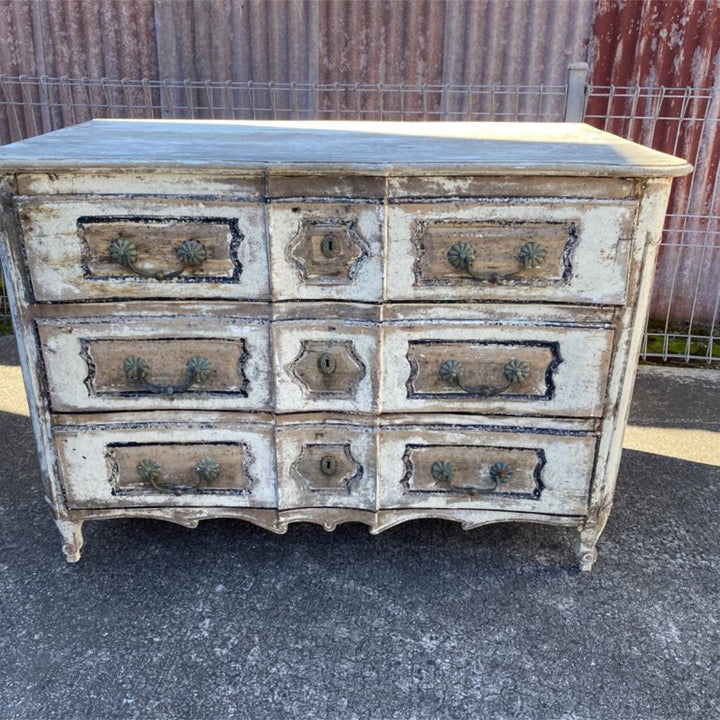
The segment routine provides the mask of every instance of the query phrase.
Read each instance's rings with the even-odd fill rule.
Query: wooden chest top
[[[394,175],[411,174],[570,174],[629,177],[685,175],[691,168],[684,160],[643,147],[582,123],[517,123],[257,121],[95,120],[13,144],[0,150],[0,170],[30,170],[69,168],[162,168],[177,167],[257,171],[314,173],[331,170],[355,171]]]

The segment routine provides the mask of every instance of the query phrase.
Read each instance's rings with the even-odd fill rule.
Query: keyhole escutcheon
[[[331,456],[323,456],[320,461],[320,469],[323,474],[327,476],[330,476],[335,474],[337,466],[336,460]]]
[[[322,238],[321,245],[321,250],[324,256],[328,258],[334,258],[340,253],[340,245],[334,233],[328,233]]]
[[[320,371],[324,374],[329,375],[333,374],[336,368],[336,363],[335,359],[331,354],[327,353],[321,353],[318,359],[318,367]]]

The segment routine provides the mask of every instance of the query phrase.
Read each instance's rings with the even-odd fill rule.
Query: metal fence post
[[[566,90],[566,99],[564,117],[564,122],[582,122],[584,118],[586,93],[588,74],[588,64],[584,62],[574,62],[569,64],[567,73]]]

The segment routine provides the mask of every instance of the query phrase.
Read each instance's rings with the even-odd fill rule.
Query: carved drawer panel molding
[[[23,231],[28,241],[28,261],[35,297],[42,301],[71,301],[83,299],[132,298],[230,298],[263,299],[269,297],[269,275],[265,245],[264,209],[260,203],[227,203],[161,199],[130,200],[113,198],[95,199],[53,198],[47,201],[21,197],[16,203]]]
[[[593,435],[579,431],[556,431],[525,427],[516,429],[481,426],[453,428],[398,427],[381,431],[378,460],[380,503],[382,507],[471,508],[487,508],[580,515],[586,512],[596,441]]]
[[[470,202],[391,205],[388,212],[388,273],[395,281],[387,287],[390,300],[474,300],[478,299],[573,302],[620,304],[625,301],[625,285],[636,204],[630,201],[585,201],[566,199],[560,201],[547,199],[541,205],[530,202],[484,203]]]
[[[375,302],[382,300],[382,241],[383,207],[377,203],[305,203],[286,201],[270,203],[269,217],[274,295],[277,300],[337,298]]]
[[[281,423],[278,428],[278,484],[279,504],[280,510],[307,507],[342,507],[369,510],[375,510],[376,453],[374,428],[343,422],[343,418],[330,418],[322,423],[289,421]]]
[[[46,490],[69,562],[80,560],[83,521],[127,516],[166,519],[192,527],[205,518],[236,517],[282,534],[292,522],[315,522],[332,531],[341,522],[363,522],[375,533],[411,519],[440,518],[461,522],[468,529],[495,522],[528,521],[576,528],[579,567],[589,571],[612,505],[632,387],[672,177],[689,173],[689,164],[578,123],[185,122],[98,120],[0,148],[0,260],[19,344]]]
[[[187,423],[132,424],[130,417],[127,424],[91,422],[55,427],[55,437],[68,505],[73,508],[178,506],[276,507],[275,472],[272,425],[216,425],[210,422],[191,428]]]
[[[106,458],[109,468],[109,480],[112,494],[119,497],[139,497],[161,493],[179,496],[192,494],[229,495],[250,495],[256,482],[248,468],[251,452],[245,443],[236,443],[128,444],[120,442],[107,446]]]
[[[491,412],[520,415],[598,416],[602,414],[606,376],[612,348],[613,331],[609,329],[504,324],[497,328],[491,324],[415,322],[394,324],[384,330],[383,410],[390,412]]]
[[[181,318],[146,319],[134,317],[108,322],[49,319],[38,321],[38,329],[52,406],[55,411],[178,409],[244,409],[265,410],[270,408],[273,388],[269,321],[244,318],[220,321],[188,316]]]
[[[422,220],[417,223],[413,242],[418,249],[415,270],[418,285],[451,285],[485,283],[497,284],[502,283],[541,285],[557,285],[569,281],[573,272],[571,258],[578,236],[577,222],[573,221],[551,223],[499,221],[483,222],[448,220]]]

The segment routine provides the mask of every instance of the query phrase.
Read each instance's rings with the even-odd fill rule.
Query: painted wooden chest
[[[579,567],[589,571],[612,504],[622,440],[671,179],[692,170],[687,163],[580,124],[93,121],[0,149],[3,231],[2,256],[47,494],[70,562],[80,559],[83,521],[127,516],[159,518],[194,527],[205,518],[233,516],[282,534],[291,522],[312,521],[330,530],[343,521],[365,522],[374,534],[409,519],[444,518],[471,528],[500,521],[527,521],[577,527]]]

